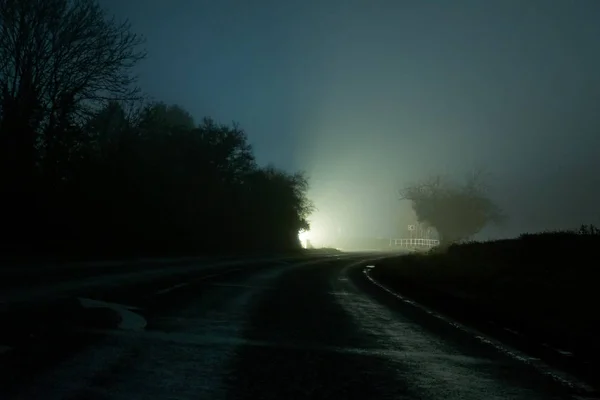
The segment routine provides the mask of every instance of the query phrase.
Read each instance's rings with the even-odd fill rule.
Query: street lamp
[[[415,228],[415,225],[410,224],[412,225],[408,225],[408,229],[410,233],[410,237],[409,244],[411,247],[413,244],[413,237],[416,226]]]

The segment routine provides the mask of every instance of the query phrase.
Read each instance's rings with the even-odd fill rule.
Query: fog
[[[149,56],[139,69],[140,85],[153,97],[183,106],[198,119],[207,114],[223,122],[237,121],[246,130],[261,164],[271,163],[288,170],[305,170],[311,178],[311,196],[317,209],[311,219],[316,234],[324,244],[332,234],[405,237],[407,227],[415,218],[409,203],[398,201],[398,188],[433,174],[446,174],[458,178],[477,168],[490,172],[491,195],[510,218],[503,227],[486,229],[477,236],[482,239],[513,236],[525,232],[576,227],[583,223],[600,224],[600,168],[600,74],[600,4],[596,1],[400,1],[185,1],[159,2],[106,0],[102,3],[119,17],[131,19],[133,29],[146,36]]]

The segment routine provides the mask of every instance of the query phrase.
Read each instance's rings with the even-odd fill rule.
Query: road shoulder
[[[593,387],[594,380],[590,379],[590,375],[582,374],[580,369],[573,368],[562,360],[573,363],[572,357],[560,353],[555,349],[542,345],[534,340],[522,336],[498,322],[492,323],[490,314],[473,299],[462,293],[450,293],[436,290],[435,288],[415,285],[414,283],[388,279],[383,266],[387,266],[384,260],[378,260],[366,266],[352,270],[348,273],[355,285],[380,302],[393,309],[401,310],[402,314],[419,321],[431,331],[436,331],[442,335],[454,339],[457,343],[462,341],[461,337],[466,333],[480,342],[492,347],[514,359],[529,364],[540,372],[544,373],[567,388],[569,392],[594,398],[600,397],[597,388]]]

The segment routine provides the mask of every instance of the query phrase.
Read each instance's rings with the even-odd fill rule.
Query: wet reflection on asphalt
[[[169,296],[186,296],[173,310],[166,307],[159,311],[141,310],[148,322],[146,330],[101,332],[103,340],[38,376],[17,398],[44,399],[352,399],[555,399],[571,398],[554,383],[527,367],[467,337],[447,338],[443,333],[424,326],[415,316],[408,317],[379,303],[355,285],[349,275],[348,260],[330,261],[323,263],[306,263],[302,265],[282,265],[243,276],[233,276],[187,285],[171,292]]]

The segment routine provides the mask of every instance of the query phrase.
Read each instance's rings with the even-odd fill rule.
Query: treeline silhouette
[[[298,231],[308,227],[306,218],[312,206],[306,196],[308,183],[304,173],[288,173],[272,166],[262,167],[257,164],[245,132],[236,125],[223,125],[207,117],[198,123],[182,108],[157,102],[144,102],[134,84],[132,69],[145,55],[138,49],[142,39],[130,32],[129,24],[109,19],[95,1],[43,0],[0,0],[0,26],[4,29],[0,45],[0,190],[2,213],[0,245],[3,257],[42,257],[97,258],[132,255],[194,254],[281,251],[299,248]]]

